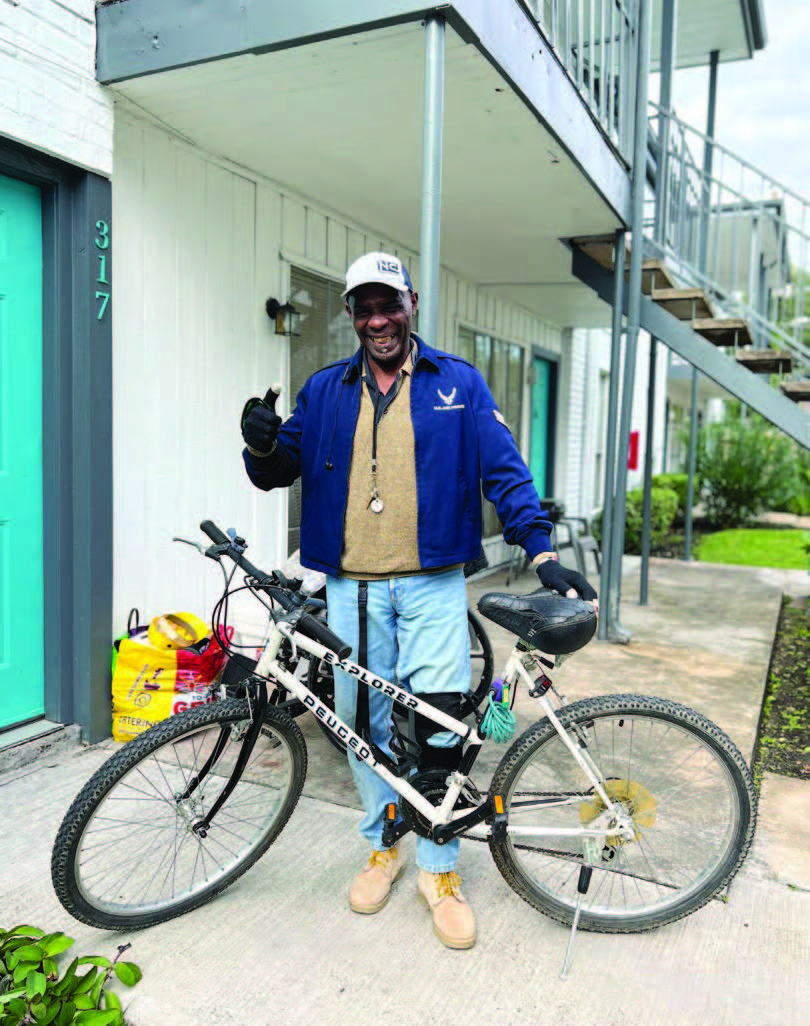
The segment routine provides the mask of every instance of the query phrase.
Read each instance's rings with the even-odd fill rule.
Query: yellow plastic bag
[[[113,738],[118,741],[128,741],[169,716],[209,701],[208,687],[218,676],[226,660],[226,653],[217,641],[209,635],[194,645],[183,648],[168,648],[150,643],[146,628],[129,624],[128,635],[117,641],[112,684]]]

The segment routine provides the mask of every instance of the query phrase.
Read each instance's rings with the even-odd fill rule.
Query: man
[[[464,563],[478,558],[481,550],[481,492],[495,504],[507,543],[521,545],[537,567],[542,584],[562,593],[595,600],[596,593],[582,575],[559,566],[550,548],[550,523],[543,513],[530,474],[481,374],[462,358],[433,349],[410,329],[419,302],[405,267],[397,257],[377,252],[364,255],[349,267],[343,296],[361,345],[353,357],[328,366],[308,379],[298,396],[295,411],[285,423],[268,407],[256,405],[243,421],[244,461],[250,480],[262,490],[287,486],[302,477],[301,563],[327,574],[328,621],[331,629],[353,647],[353,657],[377,675],[392,680],[448,714],[460,719],[463,692],[470,687]],[[382,908],[405,863],[399,847],[383,848],[382,831],[386,806],[399,796],[350,752],[349,760],[365,812],[360,829],[373,848],[368,863],[350,886],[350,908],[369,915]],[[418,894],[433,912],[434,931],[447,947],[471,948],[476,936],[474,916],[461,892],[456,866],[459,841],[440,846],[425,838],[417,838]],[[451,770],[457,767],[461,749],[458,736],[448,731],[430,732],[431,723],[419,731],[423,766]],[[373,689],[368,690],[369,739],[386,755],[392,755],[392,701]],[[355,721],[358,688],[354,679],[336,670],[336,713],[351,726]]]

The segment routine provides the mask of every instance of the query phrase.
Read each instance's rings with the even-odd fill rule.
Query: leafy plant
[[[716,528],[734,527],[746,524],[764,510],[781,509],[788,500],[800,490],[794,446],[782,433],[771,427],[760,416],[752,415],[743,420],[739,404],[731,404],[724,420],[701,430],[697,455],[697,470],[704,486],[703,498],[706,519]]]
[[[663,473],[652,476],[652,488],[668,488],[675,492],[678,499],[676,518],[684,519],[685,515],[688,489],[688,476],[684,473]],[[696,479],[693,483],[695,502],[700,494],[700,481]]]
[[[42,929],[26,925],[20,925],[8,930],[0,929],[0,1026],[20,1026],[24,1024],[63,1026],[123,1026],[124,1020],[120,996],[107,986],[114,975],[124,986],[135,986],[143,975],[136,964],[119,960],[130,945],[120,945],[114,959],[96,955],[74,958],[61,975],[56,959],[73,945],[74,940],[60,932],[46,934]]]
[[[669,488],[652,487],[651,492],[651,548],[654,549],[664,542],[672,526],[678,506],[678,497],[675,491]],[[625,533],[625,541],[624,552],[630,554],[639,554],[641,550],[643,519],[643,489],[635,489],[628,492],[626,498]],[[594,517],[593,526],[594,534],[601,545],[603,510]]]

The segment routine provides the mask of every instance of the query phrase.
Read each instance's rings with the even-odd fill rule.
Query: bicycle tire
[[[186,711],[161,722],[114,753],[89,780],[69,808],[57,833],[51,860],[52,883],[62,906],[78,921],[103,929],[137,929],[163,922],[197,908],[228,887],[264,854],[285,826],[299,798],[307,772],[307,752],[300,728],[284,713],[268,707],[257,741],[239,783],[212,821],[204,839],[190,829],[211,806],[228,780],[251,716],[247,701],[225,700]],[[203,764],[220,735],[227,744],[196,790],[182,802],[177,799]]]
[[[735,744],[710,720],[686,706],[658,698],[626,694],[578,701],[557,714],[566,731],[580,731],[609,791],[633,813],[637,835],[630,841],[608,835],[581,906],[579,929],[608,933],[641,932],[681,919],[706,904],[730,883],[750,848],[755,830],[757,798],[750,770]],[[527,729],[511,746],[494,773],[490,793],[502,795],[510,826],[579,826],[605,807],[546,717]],[[582,838],[529,838],[511,834],[504,840],[488,840],[492,856],[505,881],[531,906],[558,921],[569,925],[574,917],[580,866],[584,863]],[[555,797],[567,805],[537,807],[538,800],[554,801]]]
[[[485,699],[489,692],[493,677],[494,663],[494,654],[491,643],[482,622],[472,610],[467,610],[468,631],[470,642],[471,676],[470,696],[477,709]],[[307,685],[319,698],[334,713],[334,679],[331,664],[315,659],[310,659],[308,673]],[[318,726],[328,741],[337,751],[346,752],[346,745],[321,720],[317,719]],[[395,705],[394,714],[398,715],[399,711]],[[480,662],[480,670],[475,669]]]

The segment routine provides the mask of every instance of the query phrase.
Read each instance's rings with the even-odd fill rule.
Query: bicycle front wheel
[[[752,842],[756,816],[756,795],[748,765],[730,739],[711,721],[685,706],[651,696],[619,695],[579,701],[561,710],[558,717],[575,744],[591,757],[608,796],[632,816],[635,832],[633,839],[607,834],[581,905],[580,929],[602,932],[640,932],[677,920],[702,907],[728,884],[740,866]],[[584,854],[583,838],[574,832],[599,816],[606,806],[546,718],[529,728],[511,747],[494,774],[490,793],[502,795],[508,815],[509,834],[504,842],[489,841],[494,861],[511,887],[532,906],[566,925],[572,922],[578,895],[577,887]],[[531,828],[549,828],[550,836],[531,835]]]
[[[92,777],[71,805],[57,834],[52,856],[52,882],[63,907],[79,921],[104,929],[134,929],[160,923],[202,905],[233,882],[260,858],[284,827],[300,796],[307,770],[306,746],[298,726],[284,713],[268,708],[259,736],[237,786],[214,817],[204,837],[193,829],[214,803],[228,781],[251,721],[247,702],[227,700],[189,710],[160,723],[116,752]]]

